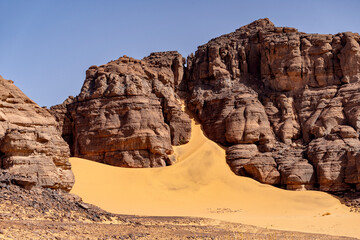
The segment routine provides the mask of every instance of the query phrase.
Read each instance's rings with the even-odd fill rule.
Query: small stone
[[[89,209],[89,206],[84,203],[80,202],[76,203],[82,208],[86,210]]]

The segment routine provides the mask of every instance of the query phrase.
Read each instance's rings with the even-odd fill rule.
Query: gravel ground
[[[13,185],[0,185],[0,239],[132,239],[215,239],[219,240],[228,239],[289,239],[293,240],[308,239],[355,239],[353,238],[295,232],[273,230],[247,225],[224,222],[210,219],[183,217],[146,217],[111,214],[93,205],[82,202],[80,198],[74,195],[61,191],[37,188],[26,190]],[[348,196],[342,198],[357,199]],[[358,205],[352,207],[357,211]]]

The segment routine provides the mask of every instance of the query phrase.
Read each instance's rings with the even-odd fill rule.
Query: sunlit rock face
[[[125,56],[101,66],[91,66],[86,73],[86,79],[80,93],[77,97],[68,99],[61,105],[53,106],[51,110],[59,123],[59,127],[70,146],[74,156],[85,158],[112,165],[124,167],[158,167],[170,165],[174,162],[167,156],[173,153],[172,145],[184,144],[190,140],[191,126],[190,118],[181,110],[181,102],[177,92],[181,88],[184,72],[184,58],[176,52],[163,52],[161,53],[153,53],[149,56],[141,60],[136,60]]]
[[[185,100],[188,108],[200,122],[207,137],[227,148],[227,162],[235,174],[251,177],[261,182],[294,190],[317,189],[328,191],[342,191],[350,189],[360,189],[360,144],[359,140],[360,118],[360,35],[355,33],[323,34],[307,34],[290,27],[276,27],[267,19],[260,19],[231,33],[213,39],[201,46],[185,60],[176,52],[153,53],[140,61],[125,56],[101,66],[91,66],[86,73],[86,79],[79,95],[51,108],[63,137],[69,144],[73,155],[113,165],[127,167],[158,167],[172,164],[172,145],[184,144],[189,140],[191,130],[189,117],[181,110],[180,96]]]
[[[310,189],[315,188],[326,191],[341,191],[353,188],[360,189],[360,160],[359,155],[360,145],[358,132],[360,127],[360,35],[353,33],[340,33],[335,35],[311,34],[301,33],[297,29],[286,27],[276,27],[267,19],[260,19],[231,33],[218,37],[199,47],[195,54],[188,57],[187,67],[188,107],[199,118],[206,134],[211,139],[227,147],[227,162],[236,174],[251,177],[261,182],[293,189]]]
[[[14,85],[12,81],[3,79],[0,75],[0,178],[0,182],[11,183],[16,184],[29,189],[34,186],[38,186],[69,191],[74,183],[74,178],[68,158],[70,154],[69,147],[63,139],[57,129],[57,124],[55,120],[48,110],[40,107],[30,99]]]

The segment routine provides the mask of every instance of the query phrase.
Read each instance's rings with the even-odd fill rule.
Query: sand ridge
[[[199,124],[192,120],[192,136],[189,143],[174,148],[177,161],[174,165],[165,168],[137,169],[121,168],[110,166],[79,158],[70,158],[76,181],[71,193],[81,196],[85,202],[94,204],[113,213],[160,216],[197,216],[248,224],[275,229],[329,234],[340,236],[360,237],[360,229],[358,225],[360,221],[360,214],[353,213],[337,199],[326,193],[313,191],[296,192],[279,189],[268,185],[261,184],[251,179],[234,175],[229,168],[225,161],[225,150],[205,137]]]

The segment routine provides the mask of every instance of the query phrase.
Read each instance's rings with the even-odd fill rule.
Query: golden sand
[[[323,192],[309,191],[298,192],[279,189],[268,185],[261,184],[251,179],[234,175],[229,168],[225,161],[225,151],[219,146],[205,137],[200,126],[193,121],[192,126],[192,136],[189,143],[175,148],[178,161],[173,166],[151,169],[132,169],[115,167],[77,158],[70,159],[76,180],[71,192],[82,197],[84,201],[94,204],[110,212],[122,214],[129,214],[159,216],[189,216],[206,217],[276,229],[328,234],[342,236],[360,237],[360,214],[352,213],[334,197]]]

